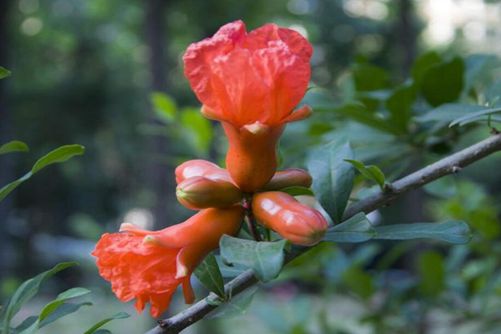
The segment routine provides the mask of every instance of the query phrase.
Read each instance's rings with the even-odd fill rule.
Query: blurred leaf
[[[390,82],[388,73],[383,69],[379,67],[365,63],[358,63],[353,66],[352,70],[354,83],[357,91],[372,91],[382,89],[388,87]]]
[[[258,286],[253,286],[232,298],[230,291],[230,299],[208,314],[204,319],[212,319],[222,317],[228,318],[245,314],[252,301],[254,295],[258,289]]]
[[[203,117],[199,111],[199,110],[190,108],[186,109],[185,107],[181,113],[181,122],[186,131],[184,134],[188,139],[199,154],[203,154],[207,155],[213,136],[213,132],[212,127],[210,121]]]
[[[456,119],[473,113],[482,110],[486,108],[478,105],[465,104],[461,103],[448,103],[439,106],[439,107],[432,109],[423,115],[416,117],[416,120],[420,122],[441,122],[448,123]]]
[[[413,86],[408,85],[399,87],[393,91],[391,95],[386,101],[386,107],[390,112],[390,122],[398,128],[403,133],[407,133],[409,124],[411,118],[412,110],[412,106],[416,98],[416,94],[415,90]]]
[[[220,248],[221,258],[226,262],[232,264],[242,265],[253,270],[258,279],[265,282],[277,277],[283,265],[284,259],[284,248],[286,244],[286,240],[271,242],[258,242],[251,240],[245,240],[224,235],[220,240]]]
[[[441,58],[437,52],[432,51],[423,54],[417,58],[412,67],[411,71],[412,77],[417,87],[421,87],[421,82],[427,70],[434,65],[441,63]]]
[[[501,117],[495,117],[491,115],[497,114],[501,114],[501,107],[497,108],[486,109],[479,111],[474,112],[456,119],[450,123],[449,127],[452,127],[456,125],[462,126],[468,124],[475,122],[482,121],[487,121],[489,116],[491,117],[491,121],[501,122]]]
[[[433,297],[438,295],[443,289],[445,284],[444,280],[445,276],[443,256],[435,251],[426,251],[421,254],[418,259],[418,270],[420,278],[419,284],[419,288],[423,294]]]
[[[32,168],[31,172],[34,174],[46,167],[52,164],[64,162],[68,160],[77,155],[82,155],[85,151],[84,146],[76,144],[71,145],[65,145],[57,148],[36,161],[36,162]]]
[[[385,182],[385,177],[384,173],[380,170],[380,168],[374,165],[369,165],[367,166],[362,162],[355,160],[349,159],[345,159],[345,160],[353,165],[366,179],[371,180],[377,183],[381,189],[383,189]]]
[[[7,77],[11,75],[11,71],[10,71],[5,68],[1,66],[0,67],[0,79],[6,78]]]
[[[4,144],[0,147],[0,155],[13,152],[25,152],[29,151],[29,149],[28,145],[23,142],[15,140]]]
[[[16,291],[10,300],[6,307],[2,318],[3,328],[3,332],[7,333],[10,326],[10,321],[17,313],[20,310],[21,306],[30,300],[35,296],[39,289],[42,282],[46,279],[52,276],[58,272],[65,269],[76,265],[76,262],[64,262],[58,264],[51,269],[40,274],[22,283],[20,287]]]
[[[90,328],[83,333],[86,334],[96,334],[100,331],[97,330],[109,322],[116,319],[124,319],[129,317],[130,315],[127,313],[123,312],[119,312],[108,318],[106,318],[98,322]]]
[[[329,228],[323,240],[343,243],[344,242],[363,242],[372,239],[375,235],[375,231],[370,222],[364,213],[357,213],[356,215],[350,218],[342,223],[335,226]]]
[[[159,118],[166,123],[171,123],[175,120],[177,107],[173,99],[169,96],[161,92],[155,92],[150,95],[151,102],[154,108],[154,111]]]
[[[77,311],[83,306],[89,306],[93,304],[90,302],[82,302],[80,303],[65,303],[60,306],[53,312],[47,316],[44,320],[40,322],[39,327],[40,328],[41,328],[55,321],[60,318],[73,313]]]
[[[357,103],[347,103],[337,108],[333,109],[333,112],[343,115],[357,122],[364,124],[368,126],[386,133],[397,135],[401,133],[401,131],[392,125],[389,121],[377,116],[377,114],[367,109],[363,104]]]
[[[310,196],[314,196],[314,195],[313,191],[309,188],[304,187],[300,186],[291,186],[279,190],[282,192],[284,192],[292,196],[299,196],[303,195]]]
[[[427,193],[435,196],[440,197],[445,199],[450,198],[457,193],[457,187],[453,176],[447,176],[439,179],[430,183],[425,185],[423,188]]]
[[[353,153],[349,143],[339,144],[332,142],[314,150],[310,155],[307,162],[308,169],[313,179],[312,188],[321,205],[331,217],[334,222],[340,222],[347,204],[353,185],[354,171],[352,165],[344,161],[344,159],[353,159]]]
[[[451,61],[433,65],[424,74],[421,87],[421,92],[428,103],[433,106],[437,106],[448,102],[452,102],[458,99],[463,88],[464,64],[463,60],[458,57],[454,57]]]
[[[195,269],[194,274],[198,279],[208,290],[213,292],[222,298],[225,298],[224,285],[224,281],[217,262],[215,257],[212,253],[205,257],[204,261]]]
[[[373,284],[372,277],[357,267],[351,267],[343,273],[342,278],[343,276],[343,282],[354,292],[361,297],[365,299],[369,298],[374,292],[374,288]]]
[[[460,244],[467,243],[472,237],[469,226],[464,221],[445,221],[447,222],[433,223],[423,223],[397,224],[375,227],[376,234],[374,238],[376,239],[397,240],[405,240],[427,238],[439,240],[455,244]]]
[[[482,77],[491,75],[495,67],[497,62],[497,58],[495,55],[483,54],[474,54],[468,56],[465,60],[465,91],[469,91],[475,84],[482,80]]]
[[[70,159],[74,156],[83,154],[85,150],[84,146],[78,145],[66,145],[58,148],[50,152],[41,158],[37,160],[33,167],[31,171],[14,181],[6,185],[0,189],[0,202],[11,192],[21,184],[27,180],[40,170],[52,164],[64,162]]]

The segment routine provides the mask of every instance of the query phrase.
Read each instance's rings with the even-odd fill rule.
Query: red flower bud
[[[275,172],[277,167],[276,144],[285,126],[274,127],[270,127],[263,124],[257,123],[239,128],[235,127],[229,123],[223,123],[224,129],[229,141],[229,146],[226,158],[226,165],[233,181],[243,192],[253,192],[263,187],[271,179]]]
[[[294,197],[282,192],[265,192],[254,195],[252,203],[253,214],[260,223],[266,227],[272,229],[284,238],[295,244],[307,246],[311,246],[321,241],[328,227],[328,224],[324,217],[316,210],[297,201]]]
[[[197,176],[202,176],[214,180],[223,180],[231,182],[231,179],[229,175],[228,171],[211,162],[204,160],[200,159],[196,159],[187,161],[178,166],[175,171],[176,179],[176,183],[180,183],[186,179]]]
[[[126,302],[136,298],[135,308],[140,312],[144,309],[146,303],[151,302],[150,314],[154,317],[158,317],[168,308],[172,296],[178,285],[182,284],[184,296],[186,303],[192,303],[195,297],[190,282],[191,273],[209,252],[218,247],[219,239],[223,234],[234,235],[238,232],[244,210],[239,206],[235,206],[229,209],[207,209],[201,211],[183,223],[171,226],[159,231],[151,231],[143,230],[131,224],[122,224],[121,229],[122,233],[107,233],[102,236],[92,253],[97,259],[97,265],[101,276],[111,283],[113,292],[121,301]]]
[[[312,183],[312,179],[308,172],[304,170],[296,168],[293,168],[281,171],[277,171],[273,176],[271,180],[264,186],[263,190],[279,190],[288,187],[295,186],[310,187]]]
[[[189,209],[197,210],[211,207],[220,208],[226,208],[231,206],[238,202],[242,199],[242,193],[233,183],[222,180],[212,180],[205,177],[198,176],[186,179],[177,186],[176,193],[179,202]]]

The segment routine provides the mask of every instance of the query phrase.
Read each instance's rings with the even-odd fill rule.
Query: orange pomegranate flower
[[[191,273],[209,252],[218,247],[219,239],[223,234],[234,235],[238,232],[243,211],[239,205],[228,209],[207,209],[201,211],[183,223],[168,227],[158,231],[151,231],[143,230],[131,224],[122,224],[120,233],[105,233],[98,242],[92,254],[97,258],[97,265],[101,276],[111,282],[113,292],[121,301],[126,302],[136,298],[135,306],[139,313],[144,309],[146,302],[151,304],[150,312],[153,317],[158,317],[168,308],[171,299],[178,285],[182,285],[186,303],[192,303],[195,297],[190,282]]]
[[[247,34],[243,21],[235,21],[224,26],[212,37],[190,45],[184,55],[185,73],[196,95],[203,105],[202,112],[205,116],[222,122],[230,144],[226,161],[228,170],[235,183],[244,191],[255,191],[270,180],[276,170],[276,143],[283,130],[285,123],[302,119],[308,116],[312,110],[306,106],[296,111],[293,110],[305,95],[311,72],[309,61],[312,54],[312,48],[308,41],[295,31],[272,24],[267,24]]]

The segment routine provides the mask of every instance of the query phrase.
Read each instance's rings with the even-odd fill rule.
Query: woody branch
[[[368,213],[388,204],[407,191],[417,188],[447,175],[457,173],[463,168],[492,154],[501,151],[501,134],[497,133],[486,139],[438,161],[400,179],[394,182],[382,191],[350,206],[346,211],[343,218],[345,220],[360,212]],[[146,334],[166,334],[177,333],[202,319],[210,312],[218,307],[207,302],[210,295],[183,311],[169,318],[158,321],[159,325],[147,332]],[[252,270],[247,270],[229,282],[225,286],[225,292],[234,296],[259,282],[253,274]],[[287,258],[287,262],[307,251],[309,248],[303,250]]]

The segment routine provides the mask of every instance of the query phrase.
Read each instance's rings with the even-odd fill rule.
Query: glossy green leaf
[[[324,238],[325,241],[329,241],[342,243],[344,242],[351,243],[364,242],[373,238],[376,233],[370,222],[364,213],[359,213],[354,216],[350,218],[342,223],[329,228]]]
[[[282,192],[284,192],[292,196],[300,196],[304,195],[309,196],[314,196],[314,195],[313,191],[309,188],[304,187],[300,186],[290,186],[292,187],[287,187],[279,190]]]
[[[129,317],[130,315],[127,313],[123,312],[119,312],[110,317],[104,319],[98,322],[90,328],[83,333],[86,334],[96,334],[100,328],[109,322],[113,320],[120,319],[124,319]]]
[[[14,317],[23,305],[34,297],[38,291],[42,282],[46,279],[52,276],[58,272],[65,269],[75,265],[78,263],[72,262],[65,262],[58,264],[51,269],[40,274],[22,283],[20,287],[16,291],[12,297],[7,305],[4,313],[2,318],[3,328],[3,332],[7,334],[11,319]]]
[[[268,281],[278,276],[284,264],[284,248],[286,244],[286,240],[271,242],[258,242],[251,240],[240,239],[224,235],[220,240],[220,248],[221,258],[227,263],[241,265],[253,270],[257,278],[264,282]]]
[[[424,295],[431,296],[437,296],[441,292],[445,285],[445,276],[444,263],[443,256],[435,251],[426,251],[419,256],[418,263],[418,270],[420,278],[419,284],[419,288]]]
[[[370,165],[366,166],[363,162],[356,160],[349,159],[345,159],[345,160],[353,165],[366,179],[371,180],[377,183],[381,189],[383,189],[385,182],[385,176],[383,172],[382,172],[380,168],[374,165]]]
[[[197,278],[208,290],[213,292],[222,298],[225,298],[224,283],[222,275],[215,257],[211,252],[204,260],[195,270],[194,273]]]
[[[29,151],[29,148],[27,144],[21,141],[14,140],[4,144],[0,146],[0,155],[13,152],[25,152]]]
[[[462,126],[468,124],[475,122],[482,121],[487,121],[491,117],[490,121],[500,122],[501,118],[497,115],[501,116],[501,108],[491,108],[489,109],[485,109],[478,111],[474,112],[456,119],[450,123],[449,127],[452,127],[456,125]]]
[[[151,102],[153,106],[155,114],[163,121],[166,123],[170,123],[174,121],[176,117],[176,113],[177,109],[176,104],[173,99],[169,96],[163,93],[159,92],[155,92],[150,95]]]
[[[51,314],[66,301],[70,299],[80,297],[89,293],[90,293],[90,290],[79,287],[75,287],[77,288],[72,288],[65,291],[59,294],[56,299],[47,304],[42,310],[39,316],[39,321],[41,321],[48,317]]]
[[[84,154],[85,149],[83,146],[75,144],[73,145],[65,145],[58,148],[50,152],[41,158],[36,161],[30,172],[26,173],[25,175],[14,181],[6,185],[0,189],[0,202],[11,192],[21,184],[30,178],[36,173],[42,169],[52,164],[64,162],[70,159],[75,156]]]
[[[425,238],[434,239],[454,244],[463,244],[468,242],[472,236],[469,226],[464,221],[445,221],[447,222],[433,223],[422,223],[398,224],[375,227],[376,232],[375,239],[400,240],[418,239]]]
[[[343,159],[353,159],[353,153],[349,143],[339,144],[332,142],[314,150],[310,155],[307,162],[308,169],[313,179],[312,188],[318,200],[322,206],[331,217],[334,222],[340,222],[348,201],[353,186],[354,170],[352,165]]]
[[[71,145],[65,145],[57,148],[36,161],[36,162],[32,168],[31,172],[34,174],[46,167],[52,164],[64,162],[70,159],[75,156],[83,154],[85,150],[84,146],[76,144]]]
[[[433,106],[437,106],[445,103],[452,102],[458,99],[463,88],[464,67],[464,63],[462,59],[457,56],[450,61],[434,65],[427,70],[422,79],[421,92],[428,103]]]
[[[0,67],[0,79],[6,78],[7,77],[11,75],[11,71],[10,71],[5,68],[1,66]]]

